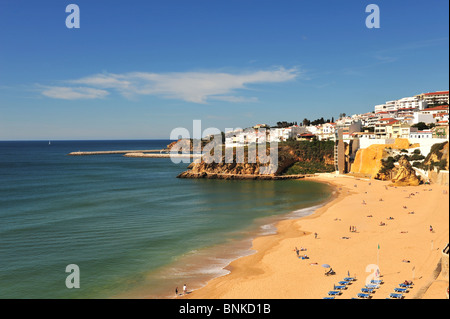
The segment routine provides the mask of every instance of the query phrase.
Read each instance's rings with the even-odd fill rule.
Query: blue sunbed
[[[365,286],[366,288],[373,289],[377,289],[381,286],[377,285],[369,284]]]
[[[357,297],[366,299],[370,298],[370,295],[368,294],[363,293],[359,293],[358,292]]]
[[[342,293],[339,291],[329,291],[328,294],[330,296],[339,295]]]
[[[351,282],[345,281],[339,281],[339,284],[342,285],[347,285]]]
[[[405,288],[395,288],[394,291],[398,293],[403,293],[407,292],[407,289]]]
[[[404,296],[402,294],[396,293],[392,293],[388,296],[390,296],[390,298],[396,299],[400,299]]]
[[[335,297],[325,297],[322,299],[335,299]]]
[[[335,289],[338,290],[342,290],[348,288],[344,285],[340,285],[342,286],[335,286]]]
[[[366,288],[362,288],[361,291],[364,293],[370,293],[368,294],[373,293],[373,289]]]
[[[409,285],[407,284],[402,283],[398,285],[403,288],[411,288],[412,286],[413,285]]]
[[[371,284],[382,284],[382,280],[371,280]]]
[[[354,281],[357,279],[353,277],[347,277],[343,279],[346,281]]]

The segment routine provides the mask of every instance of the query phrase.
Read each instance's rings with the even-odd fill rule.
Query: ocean
[[[120,140],[116,141],[51,141],[0,141],[0,298],[26,299],[30,298],[63,299],[82,298],[173,298],[176,286],[180,291],[185,282],[190,290],[200,287],[210,279],[227,273],[225,266],[232,260],[251,253],[251,238],[275,232],[274,223],[285,218],[295,218],[310,214],[331,196],[332,189],[327,185],[310,181],[238,181],[191,179],[176,179],[177,175],[187,169],[187,163],[175,164],[169,159],[145,158],[128,158],[121,155],[66,156],[70,152],[79,151],[145,150],[165,148],[171,140]],[[78,265],[80,287],[69,289],[66,285],[66,279],[73,274],[65,271],[68,265]]]

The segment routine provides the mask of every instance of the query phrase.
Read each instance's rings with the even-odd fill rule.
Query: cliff
[[[352,164],[350,173],[356,175],[362,175],[370,177],[375,178],[382,168],[383,166],[382,160],[388,156],[387,149],[394,149],[399,150],[404,149],[408,149],[411,147],[415,147],[415,145],[410,145],[408,139],[396,139],[393,144],[374,144],[364,149],[361,149],[357,151],[354,162]]]
[[[420,184],[420,179],[416,174],[414,169],[405,156],[403,156],[399,159],[398,163],[399,165],[395,170],[395,175],[393,179],[392,180],[392,186],[416,186]]]
[[[445,142],[438,144],[434,144],[431,149],[430,152],[425,159],[423,163],[423,167],[429,170],[433,170],[435,166],[440,170],[449,170],[449,142]]]
[[[317,171],[321,171],[325,168],[330,166],[328,163],[332,162],[333,154],[333,146],[325,146],[325,142],[293,142],[286,143],[280,143],[277,148],[278,156],[276,166],[261,163],[259,156],[256,159],[256,163],[249,163],[247,153],[249,149],[245,148],[244,157],[244,162],[236,161],[236,150],[234,150],[233,157],[233,161],[228,160],[228,164],[224,155],[222,155],[221,160],[213,163],[209,163],[205,160],[195,161],[188,166],[188,170],[180,174],[178,178],[211,178],[234,179],[273,179],[290,178],[289,176],[308,174],[312,174]],[[221,154],[225,154],[224,150]]]

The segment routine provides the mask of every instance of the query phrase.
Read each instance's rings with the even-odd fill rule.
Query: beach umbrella
[[[327,268],[331,268],[331,266],[327,264],[323,264],[322,267]]]

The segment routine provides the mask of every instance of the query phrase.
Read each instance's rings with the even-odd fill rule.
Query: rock
[[[392,180],[392,186],[416,186],[420,184],[420,179],[416,174],[414,169],[405,156],[403,156],[399,159],[398,164],[399,162],[399,167],[397,168],[395,177]]]
[[[381,160],[385,158],[387,149],[395,149],[397,150],[413,148],[419,146],[416,144],[410,145],[408,139],[397,138],[393,144],[375,144],[371,145],[367,148],[358,150],[355,157],[354,163],[352,164],[350,173],[355,174],[353,175],[369,176],[373,178],[377,177],[377,178],[381,179],[384,177],[378,174],[382,166]],[[390,179],[387,176],[386,179]]]

